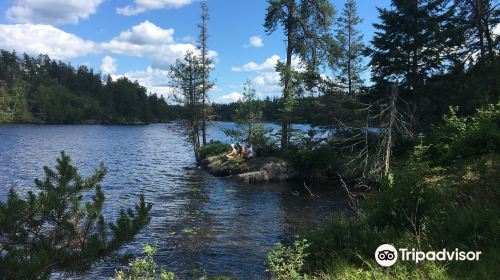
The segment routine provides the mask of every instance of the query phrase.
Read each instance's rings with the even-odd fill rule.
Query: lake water
[[[196,268],[211,275],[224,275],[237,277],[241,279],[261,279],[266,277],[265,257],[270,248],[281,239],[293,236],[296,228],[318,222],[346,209],[346,201],[341,188],[321,184],[311,186],[317,197],[310,197],[304,187],[299,185],[276,184],[246,185],[214,177],[196,167],[191,148],[183,139],[174,124],[154,124],[139,126],[61,125],[0,125],[0,199],[4,201],[8,189],[12,187],[22,194],[33,189],[35,177],[42,178],[44,165],[54,166],[61,149],[67,153],[83,175],[89,175],[102,161],[109,169],[102,186],[107,199],[104,207],[105,217],[115,218],[120,208],[130,206],[137,202],[140,194],[144,193],[147,201],[153,203],[151,224],[133,241],[119,252],[141,255],[141,244],[158,242],[159,251],[157,257],[158,263],[181,278],[189,278]],[[107,279],[114,274],[114,269],[127,263],[107,260],[98,264],[80,278]],[[210,127],[209,134],[210,139],[225,139],[221,128],[233,127],[233,123],[217,122]]]

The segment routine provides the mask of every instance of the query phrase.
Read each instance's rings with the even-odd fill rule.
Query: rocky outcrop
[[[201,161],[201,165],[212,175],[220,177],[224,177],[248,183],[254,183],[270,181],[281,181],[296,178],[298,174],[296,172],[289,163],[284,160],[274,157],[269,157],[257,158],[249,160],[228,160],[223,156],[212,156]]]

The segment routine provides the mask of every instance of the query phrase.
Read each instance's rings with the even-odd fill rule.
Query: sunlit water
[[[158,242],[159,251],[157,257],[158,263],[181,278],[190,278],[195,269],[214,275],[234,276],[243,279],[261,279],[266,277],[265,257],[270,248],[281,239],[293,236],[297,227],[310,225],[346,209],[343,191],[336,186],[312,185],[316,197],[312,198],[301,185],[277,184],[246,185],[214,177],[196,167],[191,148],[185,142],[173,123],[138,126],[54,125],[0,125],[0,199],[4,201],[8,189],[12,187],[22,194],[34,189],[33,179],[43,177],[42,165],[53,166],[61,150],[65,150],[82,174],[89,175],[102,161],[109,169],[102,186],[107,198],[104,208],[107,219],[115,217],[121,207],[128,207],[137,202],[140,194],[144,193],[147,201],[153,203],[151,223],[135,240],[119,252],[141,255],[141,244]],[[126,265],[126,261],[106,260],[96,265],[80,278],[91,279],[108,279],[118,267]],[[233,127],[232,123],[219,122],[210,127],[209,138],[228,140],[221,132],[222,127]]]

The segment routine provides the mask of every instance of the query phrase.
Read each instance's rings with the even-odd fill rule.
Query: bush
[[[307,279],[307,277],[302,271],[307,255],[306,250],[310,245],[307,240],[298,240],[294,242],[293,246],[289,247],[283,245],[279,242],[268,254],[266,262],[269,268],[268,270],[279,280],[296,280]]]
[[[235,129],[225,129],[224,132],[228,136],[235,141],[245,144],[248,143],[252,145],[256,156],[264,157],[269,156],[274,156],[279,154],[280,148],[278,144],[279,140],[275,136],[271,134],[272,130],[265,128],[263,124],[255,124],[252,129],[248,131],[248,135],[242,136],[242,131]]]
[[[157,265],[155,261],[154,256],[157,251],[157,245],[155,244],[154,246],[148,245],[143,245],[143,250],[146,255],[146,258],[138,258],[133,261],[129,264],[130,268],[127,270],[123,270],[117,271],[114,280],[174,280],[174,273],[165,271],[163,268],[158,269]]]
[[[379,188],[362,203],[359,217],[341,217],[327,223],[318,229],[307,230],[301,234],[312,243],[305,254],[309,254],[305,266],[307,273],[321,279],[443,279],[455,278],[476,279],[499,279],[497,264],[500,260],[499,236],[500,228],[500,198],[499,171],[500,161],[498,133],[499,117],[498,105],[488,105],[469,117],[459,117],[452,111],[442,126],[436,127],[429,138],[420,137],[420,144],[416,145],[411,156],[378,183]],[[426,262],[416,265],[409,262],[396,264],[388,269],[382,269],[373,261],[373,252],[382,243],[391,243],[398,247],[417,248],[425,251],[458,248],[465,251],[483,251],[479,262]]]
[[[279,154],[280,148],[278,144],[279,143],[277,139],[271,135],[272,129],[267,129],[263,126],[258,126],[253,129],[251,139],[251,143],[254,149],[256,156],[264,157],[269,156],[274,156]]]
[[[336,176],[335,172],[340,168],[338,159],[336,156],[336,148],[333,142],[324,142],[323,140],[316,137],[316,131],[310,129],[305,135],[299,136],[297,140],[290,145],[290,149],[289,156],[292,162],[297,169],[300,170],[304,177],[314,176],[316,171],[321,174],[326,175]]]
[[[219,141],[211,141],[205,145],[201,147],[200,152],[200,158],[202,159],[207,158],[211,156],[221,155],[222,154],[229,153],[230,151],[230,146],[227,144],[223,143]]]
[[[439,163],[444,164],[466,158],[475,157],[490,153],[500,153],[500,103],[488,105],[478,109],[475,115],[462,117],[457,116],[458,107],[450,107],[449,114],[444,116],[444,124],[434,128],[430,138],[431,143],[433,143],[432,152],[435,158]]]

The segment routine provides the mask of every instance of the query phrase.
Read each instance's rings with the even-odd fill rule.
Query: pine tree
[[[232,118],[236,124],[236,129],[230,129],[223,131],[229,136],[239,142],[253,144],[255,146],[258,135],[259,134],[264,132],[262,107],[262,103],[257,100],[256,96],[256,92],[250,80],[245,83],[244,88],[243,97],[237,102],[236,109]]]
[[[197,25],[200,29],[199,42],[199,47],[201,54],[202,67],[203,77],[201,86],[202,94],[202,120],[201,124],[202,138],[202,144],[206,146],[206,131],[208,119],[209,102],[208,93],[214,85],[214,83],[210,81],[210,73],[213,68],[213,61],[209,57],[207,42],[208,39],[207,22],[209,20],[208,7],[205,1],[200,4],[202,13],[201,16],[201,24]]]
[[[134,209],[122,210],[115,223],[108,223],[102,213],[105,197],[100,185],[106,173],[106,169],[103,164],[91,177],[83,179],[72,164],[69,156],[62,151],[55,170],[44,166],[45,176],[44,180],[35,179],[35,184],[38,192],[29,192],[24,200],[11,188],[5,203],[0,201],[0,274],[2,278],[11,279],[32,279],[47,278],[53,271],[80,272],[86,270],[94,263],[111,254],[127,242],[131,241],[137,233],[150,222],[149,212],[152,206],[145,203],[143,195]],[[94,194],[88,201],[84,200],[84,194],[94,191]]]
[[[392,9],[379,9],[381,23],[373,24],[377,30],[372,41],[373,48],[371,52],[372,58],[370,63],[372,71],[372,78],[375,83],[384,87],[389,83],[399,82],[404,88],[413,89],[423,85],[432,74],[442,69],[447,47],[447,41],[446,32],[442,28],[443,23],[449,15],[447,15],[448,8],[446,0],[392,0]]]
[[[347,85],[347,93],[352,94],[356,91],[358,91],[363,84],[363,81],[360,76],[365,68],[362,62],[362,54],[364,50],[363,36],[361,32],[355,27],[363,21],[358,15],[357,12],[356,0],[348,0],[345,5],[342,15],[338,21],[338,27],[336,35],[337,42],[341,50],[338,64],[339,68],[339,76],[341,83]]]
[[[287,152],[289,140],[289,134],[292,108],[294,104],[293,95],[295,90],[292,86],[292,77],[293,73],[292,64],[292,56],[295,55],[299,58],[309,71],[315,71],[318,66],[324,61],[331,52],[334,44],[330,34],[330,27],[334,20],[335,11],[329,0],[268,0],[268,6],[264,26],[267,33],[272,34],[280,26],[283,28],[286,39],[286,61],[282,66],[277,69],[281,76],[281,80],[283,87],[283,104],[281,120],[282,124],[281,139],[281,148],[283,152]]]
[[[171,66],[170,72],[171,80],[171,85],[176,91],[175,99],[179,104],[183,104],[185,111],[185,118],[182,124],[184,134],[192,145],[196,159],[199,160],[201,144],[200,143],[200,132],[202,127],[204,112],[203,108],[204,96],[202,88],[204,77],[203,61],[191,52],[187,52],[183,59],[178,59],[175,64]]]
[[[494,28],[500,24],[500,14],[498,1],[492,0],[455,0],[458,10],[456,25],[456,28],[462,31],[462,35],[465,41],[465,45],[467,57],[477,61],[484,62],[487,58],[491,61],[493,61],[495,55],[495,51],[500,47],[500,37],[497,33],[495,39]]]

